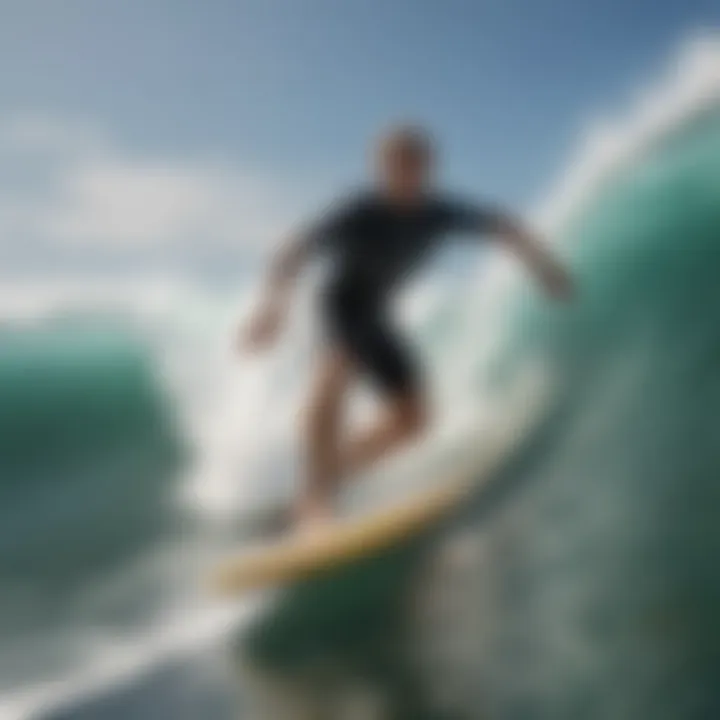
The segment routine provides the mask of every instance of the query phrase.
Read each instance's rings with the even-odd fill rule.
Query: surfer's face
[[[399,134],[387,138],[380,147],[377,158],[377,172],[380,183],[387,192],[392,196],[405,201],[411,201],[421,196],[425,191],[430,183],[432,171],[432,160],[430,150],[426,140],[418,136],[404,135]]]

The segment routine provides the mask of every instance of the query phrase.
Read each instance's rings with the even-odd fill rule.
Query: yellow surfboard
[[[403,503],[359,518],[342,519],[305,534],[291,534],[273,544],[266,544],[246,551],[222,563],[212,577],[212,587],[222,595],[234,595],[247,590],[277,583],[285,583],[369,555],[416,533],[460,502],[468,489],[468,483],[456,478],[443,487],[430,490]]]
[[[460,504],[493,476],[493,471],[510,452],[537,418],[542,404],[542,395],[534,394],[520,386],[523,411],[519,417],[492,416],[492,421],[479,430],[477,426],[470,427],[466,433],[458,433],[449,470],[447,460],[437,465],[437,455],[431,446],[424,458],[414,457],[414,466],[425,470],[411,473],[412,485],[417,487],[408,498],[391,502],[383,509],[370,510],[361,515],[341,518],[314,532],[289,534],[285,537],[236,552],[220,563],[211,575],[210,586],[216,593],[226,596],[236,596],[250,590],[292,582],[372,555],[420,533]]]

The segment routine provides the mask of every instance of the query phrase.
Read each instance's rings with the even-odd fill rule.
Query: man
[[[263,299],[244,334],[247,345],[258,350],[274,342],[284,322],[295,278],[305,262],[319,252],[329,255],[332,269],[322,295],[321,311],[327,343],[317,364],[305,421],[306,475],[302,494],[296,509],[296,520],[303,526],[332,518],[332,499],[340,479],[364,469],[388,453],[419,437],[429,423],[424,386],[416,360],[389,316],[390,299],[409,274],[450,234],[496,235],[529,268],[548,294],[561,300],[572,295],[571,277],[547,249],[513,217],[496,209],[467,205],[433,189],[434,151],[429,137],[419,128],[399,126],[382,137],[376,151],[376,180],[373,188],[344,201],[285,246],[272,262]],[[353,383],[364,376],[374,384],[383,402],[383,416],[368,430],[347,438],[342,427],[344,402]]]

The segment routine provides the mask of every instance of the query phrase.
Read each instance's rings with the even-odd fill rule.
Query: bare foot
[[[305,499],[298,504],[295,513],[295,524],[296,532],[304,535],[316,533],[328,527],[334,521],[334,515],[332,506],[325,502]]]

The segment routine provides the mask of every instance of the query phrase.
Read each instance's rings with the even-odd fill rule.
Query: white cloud
[[[0,246],[8,250],[13,242],[34,245],[41,251],[83,253],[95,257],[108,253],[134,255],[201,248],[204,254],[254,254],[287,227],[298,194],[255,171],[209,160],[139,156],[121,147],[98,128],[88,124],[57,121],[48,118],[30,117],[15,119],[0,126],[0,152],[5,168],[0,178]]]
[[[248,249],[280,229],[277,217],[281,201],[259,183],[242,178],[237,172],[207,166],[107,158],[82,163],[64,174],[52,203],[45,211],[42,226],[49,237],[64,243],[88,246],[106,244],[118,247],[173,246],[199,241],[217,246],[245,245]]]

